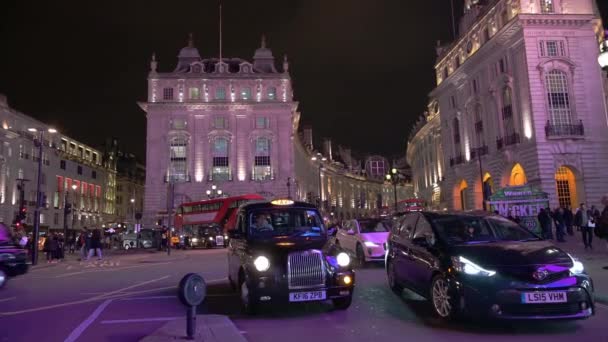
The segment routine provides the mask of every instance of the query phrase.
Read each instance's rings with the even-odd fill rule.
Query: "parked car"
[[[346,221],[338,232],[336,238],[336,244],[356,257],[356,259],[361,266],[367,262],[376,261],[384,261],[385,257],[386,243],[388,238],[389,232],[393,222],[391,218],[383,218],[379,219],[368,219],[350,220]]]
[[[388,244],[386,267],[389,286],[398,294],[406,287],[429,299],[433,311],[439,318],[448,320],[461,315],[467,315],[505,319],[583,319],[592,316],[595,311],[592,280],[585,272],[582,263],[576,258],[511,221],[496,215],[482,214],[443,214],[423,212],[408,214],[391,232]]]
[[[243,309],[246,313],[254,314],[261,304],[305,302],[331,300],[335,308],[342,310],[347,309],[351,304],[355,280],[355,275],[350,265],[350,257],[345,253],[330,247],[326,230],[322,217],[314,205],[290,200],[279,200],[271,202],[250,203],[240,207],[237,216],[236,229],[229,231],[231,242],[228,255],[229,259],[228,279],[233,288],[238,289]]]
[[[12,277],[24,274],[28,271],[27,254],[25,250],[9,242],[0,243],[0,289],[4,286],[10,277]]]

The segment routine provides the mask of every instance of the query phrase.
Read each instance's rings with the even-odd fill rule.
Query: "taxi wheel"
[[[403,286],[401,286],[398,282],[396,278],[394,267],[394,261],[389,259],[388,261],[387,270],[387,277],[388,283],[392,291],[396,294],[400,296],[402,296],[401,295],[403,291]]]
[[[430,300],[434,315],[440,319],[448,321],[456,318],[457,309],[454,303],[456,302],[447,280],[442,275],[436,275],[432,280],[430,292]]]
[[[250,292],[246,280],[242,279],[240,287],[240,291],[241,307],[244,314],[251,315],[255,315],[257,307],[257,302],[252,296]]]
[[[0,289],[4,287],[8,279],[8,276],[5,271],[1,268],[0,269]]]
[[[349,295],[351,296],[340,298],[338,298],[332,299],[333,304],[336,310],[345,310],[349,308],[352,302],[352,295]]]

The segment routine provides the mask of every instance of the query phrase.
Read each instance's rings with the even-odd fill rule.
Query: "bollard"
[[[179,285],[179,296],[180,300],[187,308],[187,325],[186,330],[188,339],[193,340],[196,332],[196,309],[204,300],[206,296],[206,285],[204,279],[199,275],[195,273],[189,273],[182,278]]]

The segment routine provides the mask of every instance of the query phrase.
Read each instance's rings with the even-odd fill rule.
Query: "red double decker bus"
[[[197,227],[201,225],[209,225],[213,224],[221,226],[225,231],[234,225],[236,218],[236,209],[241,205],[250,201],[261,200],[265,198],[257,194],[248,194],[239,196],[212,199],[195,202],[183,203],[178,207],[175,219],[175,226],[177,231],[183,233],[191,232]]]

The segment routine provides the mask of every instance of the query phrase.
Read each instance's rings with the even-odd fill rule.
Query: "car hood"
[[[368,241],[376,243],[381,245],[387,242],[389,234],[388,232],[377,232],[373,233],[361,233],[360,236],[362,241]]]
[[[248,247],[251,252],[261,252],[275,254],[284,254],[286,255],[293,251],[316,249],[322,250],[328,240],[324,238],[296,237],[298,238],[277,238],[258,240],[248,241]]]
[[[450,254],[454,256],[461,256],[484,267],[516,267],[546,265],[558,265],[572,267],[572,261],[568,254],[559,248],[546,241],[530,241],[528,242],[499,242],[479,244],[461,245],[453,246]]]

